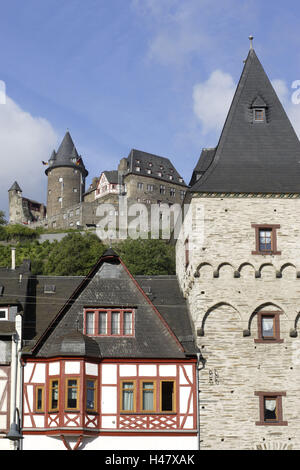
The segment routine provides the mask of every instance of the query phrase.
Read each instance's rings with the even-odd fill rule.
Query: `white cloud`
[[[300,139],[300,110],[299,89],[300,83],[294,82],[294,88],[292,82],[290,89],[287,84],[284,80],[278,79],[272,80],[272,84],[286,112],[297,135]]]
[[[42,164],[42,160],[48,160],[53,149],[57,144],[57,137],[55,131],[47,120],[39,117],[34,117],[29,113],[24,110],[8,96],[6,96],[5,104],[0,104],[0,150],[1,160],[0,185],[0,209],[6,211],[6,218],[8,218],[8,190],[16,179],[23,191],[23,196],[36,200],[40,202],[44,202],[46,197],[46,189],[47,181],[44,172],[45,167]]]
[[[193,109],[195,114],[201,125],[202,134],[205,135],[212,132],[220,133],[223,127],[236,87],[232,76],[220,70],[214,70],[206,81],[196,84],[193,89]]]

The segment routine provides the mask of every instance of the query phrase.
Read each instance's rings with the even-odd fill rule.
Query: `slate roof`
[[[28,282],[30,274],[29,269],[30,269],[30,265],[26,259],[22,265],[13,270],[9,268],[0,268],[0,307],[13,306],[17,307],[18,312],[25,312],[28,299]],[[15,330],[15,325],[14,321],[4,320],[0,322],[0,336],[12,334]]]
[[[26,353],[32,350],[39,357],[52,357],[63,354],[72,355],[86,355],[95,357],[116,358],[183,358],[187,355],[195,355],[197,351],[194,343],[193,332],[186,304],[180,293],[178,284],[175,276],[139,276],[135,279],[131,276],[126,267],[112,249],[108,249],[87,276],[83,278],[50,278],[37,276],[37,293],[35,310],[36,318],[36,332],[32,342],[27,342]],[[85,307],[95,307],[135,308],[135,335],[131,337],[93,337],[91,341],[83,332],[83,312]],[[43,282],[56,283],[57,287],[55,294],[48,294],[48,301],[43,291]],[[149,293],[149,287],[153,295],[152,301]]]
[[[118,184],[119,182],[118,176],[119,174],[117,170],[112,170],[110,171],[105,171],[103,172],[107,179],[109,183],[114,184]]]
[[[57,151],[58,152],[53,151],[51,156],[48,162],[50,164],[45,171],[46,175],[48,174],[49,170],[59,167],[72,167],[81,171],[84,176],[88,176],[88,172],[85,167],[81,157],[78,153],[71,136],[68,130],[67,131]],[[76,163],[79,159],[79,163],[77,166]]]
[[[12,191],[14,190],[22,192],[22,191],[18,183],[16,182],[18,181],[15,181],[8,191]]]
[[[204,174],[195,182],[190,190],[191,192],[272,193],[300,193],[300,144],[295,132],[256,54],[254,50],[250,49],[247,59],[219,140],[213,160]],[[253,122],[253,106],[265,107],[266,115],[266,122]]]
[[[216,148],[203,148],[202,151],[196,166],[194,169],[191,180],[189,184],[191,186],[193,186],[199,178],[203,176],[203,175],[207,170],[213,161],[216,152]]]
[[[177,171],[169,159],[165,157],[159,156],[142,151],[134,149],[132,149],[129,154],[127,158],[127,164],[128,174],[133,174],[151,177],[156,178],[162,181],[167,181],[185,187],[187,186],[180,174]],[[151,170],[151,174],[147,174],[147,169]],[[162,174],[162,176],[158,176],[158,172]],[[139,167],[140,171],[136,170],[137,167]],[[170,180],[170,176],[174,177]]]

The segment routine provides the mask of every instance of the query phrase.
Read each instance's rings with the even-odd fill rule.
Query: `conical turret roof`
[[[12,191],[14,190],[22,192],[22,191],[18,183],[16,182],[18,181],[15,181],[8,191]]]
[[[253,48],[251,48],[247,57],[241,77],[238,85],[213,158],[208,168],[190,190],[194,192],[241,193],[300,193],[300,144],[297,136]],[[255,119],[255,110],[259,111],[259,119]]]
[[[88,173],[81,158],[78,153],[71,136],[68,130],[67,131],[56,153],[54,150],[49,160],[49,165],[45,172],[47,175],[49,170],[56,167],[60,167],[67,166],[75,167],[81,171],[84,176],[87,176]]]

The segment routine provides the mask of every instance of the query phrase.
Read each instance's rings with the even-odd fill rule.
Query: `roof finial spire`
[[[253,45],[252,40],[253,42],[253,36],[251,35],[249,36],[250,44],[250,50],[253,49]]]

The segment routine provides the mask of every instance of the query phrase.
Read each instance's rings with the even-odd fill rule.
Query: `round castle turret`
[[[78,154],[69,132],[67,132],[57,152],[53,152],[48,162],[48,166],[45,172],[48,178],[47,199],[47,217],[49,218],[62,212],[76,204],[82,202],[82,197],[85,191],[85,179],[88,174],[81,157]]]

